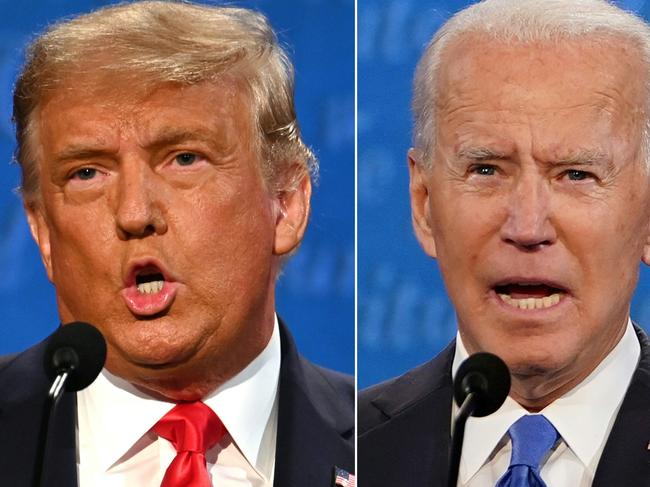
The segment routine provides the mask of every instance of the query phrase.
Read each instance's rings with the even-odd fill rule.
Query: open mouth
[[[158,262],[151,259],[144,261],[137,262],[132,264],[128,273],[125,278],[125,285],[121,293],[129,310],[135,315],[141,317],[151,317],[169,310],[179,288],[179,284]]]
[[[494,289],[500,299],[505,303],[515,308],[524,309],[545,309],[557,305],[567,293],[565,289],[550,284],[531,282],[516,282],[512,283],[506,283],[495,286]]]
[[[137,290],[140,294],[155,294],[163,290],[165,282],[165,277],[161,272],[157,272],[156,269],[144,269],[144,270],[137,272],[135,278],[135,283]]]

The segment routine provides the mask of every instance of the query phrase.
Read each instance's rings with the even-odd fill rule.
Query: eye
[[[189,166],[193,164],[197,159],[197,155],[193,153],[180,153],[182,154],[178,154],[175,158],[175,161],[181,166]]]
[[[593,175],[590,173],[585,171],[572,169],[570,170],[569,170],[564,173],[569,180],[574,181],[582,181],[588,179],[593,178]]]
[[[492,176],[496,174],[497,168],[491,165],[478,165],[470,167],[469,172],[475,174],[482,176]]]
[[[86,167],[78,170],[73,173],[72,176],[73,179],[86,180],[90,180],[94,178],[97,174],[97,169]]]

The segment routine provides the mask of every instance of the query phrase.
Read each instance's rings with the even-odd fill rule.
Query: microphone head
[[[65,385],[66,391],[77,391],[83,389],[92,383],[103,368],[106,358],[106,342],[101,333],[92,325],[82,322],[73,322],[60,327],[49,337],[44,358],[44,367],[47,375],[52,382],[58,374],[67,371],[69,375]]]
[[[476,397],[476,406],[472,414],[476,417],[482,417],[491,414],[500,408],[509,393],[511,382],[509,370],[504,362],[494,354],[483,352],[472,355],[460,365],[454,380],[454,395],[456,402],[460,407],[470,392],[474,392]]]

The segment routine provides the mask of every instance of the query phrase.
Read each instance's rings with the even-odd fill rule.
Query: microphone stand
[[[471,356],[462,363],[458,369],[454,382],[454,397],[456,402],[460,407],[453,424],[450,453],[450,458],[447,482],[448,487],[456,487],[457,483],[466,422],[470,416],[483,417],[493,413],[498,410],[506,398],[510,389],[510,375],[506,364],[497,356],[489,353],[481,352]]]
[[[35,459],[33,483],[33,487],[42,487],[45,455],[47,450],[47,444],[50,420],[54,413],[64,390],[64,387],[70,372],[75,368],[72,366],[59,372],[52,384],[45,402],[44,409],[41,418],[38,441],[38,447]],[[62,352],[64,354],[70,352],[76,355],[71,349],[62,349],[56,353]]]
[[[458,477],[465,427],[468,418],[475,412],[478,401],[479,393],[485,391],[485,378],[480,374],[473,372],[467,375],[463,380],[463,387],[467,394],[462,404],[459,409],[453,426],[448,479],[448,487],[456,487]]]

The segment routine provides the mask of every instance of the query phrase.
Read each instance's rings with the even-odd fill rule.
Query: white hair
[[[616,37],[626,41],[638,49],[645,69],[646,100],[650,100],[650,26],[633,13],[627,12],[605,0],[484,0],[461,11],[452,17],[439,29],[426,48],[418,63],[414,80],[414,92],[412,106],[414,117],[413,145],[422,152],[424,164],[429,166],[435,145],[436,121],[436,99],[439,94],[438,77],[444,51],[451,43],[468,34],[480,34],[494,40],[506,42],[533,43],[585,38],[600,40]],[[644,105],[645,119],[642,144],[645,157],[649,152],[649,128],[648,111]]]

